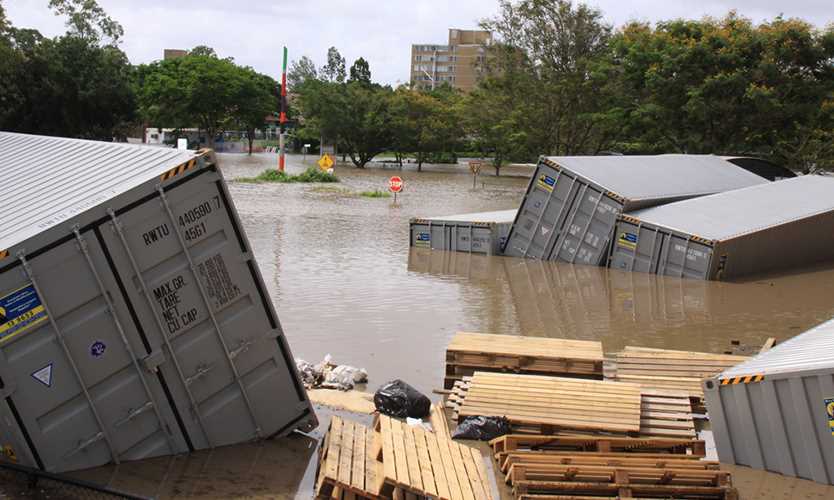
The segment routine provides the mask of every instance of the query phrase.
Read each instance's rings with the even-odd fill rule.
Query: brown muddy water
[[[782,341],[834,316],[834,266],[734,283],[695,281],[501,257],[484,257],[455,253],[408,250],[408,219],[414,217],[517,208],[526,186],[529,169],[512,169],[507,177],[481,176],[474,191],[471,176],[460,169],[439,167],[420,173],[409,170],[336,168],[341,184],[246,184],[234,179],[254,175],[275,164],[275,155],[220,155],[221,166],[295,356],[315,363],[330,353],[336,362],[367,368],[370,392],[389,379],[402,378],[427,394],[443,383],[445,345],[456,330],[601,340],[607,353],[628,345],[720,352],[729,351],[734,340],[751,351],[771,335]],[[322,427],[309,438],[299,436],[193,454],[79,472],[74,475],[136,493],[165,498],[311,498],[315,466],[315,449]],[[834,490],[813,483],[737,468],[743,498],[817,499],[834,497]],[[387,188],[387,178],[396,173],[405,179],[405,191],[397,200],[359,197],[358,192]],[[289,172],[302,171],[301,157],[290,157]],[[327,423],[329,410],[319,409],[320,422]]]

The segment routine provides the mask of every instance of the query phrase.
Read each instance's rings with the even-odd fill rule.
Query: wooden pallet
[[[692,411],[690,396],[685,392],[657,390],[644,387],[641,391],[641,424],[639,434],[643,436],[693,438],[697,437]]]
[[[556,430],[569,429],[588,431],[638,432],[640,428],[640,387],[633,384],[530,375],[518,375],[476,372],[469,383],[468,390],[457,412],[459,417],[474,416],[505,416],[512,425],[534,426],[544,433],[552,433]]]
[[[456,381],[465,376],[470,376],[476,371],[489,371],[555,375],[573,375],[592,378],[602,378],[602,367],[604,359],[601,342],[589,341],[475,333],[457,332],[446,349],[446,376],[443,387],[450,389]]]
[[[718,470],[721,465],[715,461],[707,461],[692,455],[649,453],[556,452],[536,451],[527,450],[499,454],[497,462],[500,469],[503,473],[507,474],[513,466],[523,466],[531,470],[538,468],[546,468],[552,466],[580,465],[618,467],[639,467],[670,468]]]
[[[429,420],[433,430],[440,437],[447,439],[451,439],[448,422],[446,416],[444,405],[438,402],[431,405]]]
[[[318,498],[342,498],[377,499],[382,483],[376,455],[379,447],[378,435],[365,426],[333,415],[321,447],[316,492]]]
[[[386,498],[398,490],[421,496],[453,500],[470,500],[491,499],[491,489],[483,458],[479,451],[445,438],[436,433],[427,432],[419,427],[413,427],[384,415],[379,415],[374,424],[381,437],[383,465],[382,469],[383,485],[380,494]]]
[[[511,434],[496,438],[490,441],[490,445],[496,455],[507,452],[515,452],[523,450],[561,452],[587,452],[610,453],[614,452],[625,453],[665,453],[676,458],[680,455],[702,458],[706,453],[704,441],[687,439],[663,438],[635,438],[621,437],[542,435],[529,435]]]
[[[628,346],[624,350],[613,355],[610,361],[611,368],[610,373],[606,373],[606,379],[639,384],[644,387],[660,390],[670,390],[687,393],[694,401],[697,410],[703,409],[703,391],[701,385],[701,381],[751,358],[743,356],[645,348]]]

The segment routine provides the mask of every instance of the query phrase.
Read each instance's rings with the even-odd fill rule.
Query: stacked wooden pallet
[[[379,416],[371,428],[333,416],[321,448],[316,488],[317,498],[356,499],[378,499],[401,498],[405,500],[432,498],[456,500],[492,499],[490,483],[482,456],[476,449],[461,445],[440,434],[429,432],[419,427],[412,427],[386,416]]]
[[[476,333],[458,332],[453,338],[447,348],[446,359],[446,375],[443,386],[447,389],[452,388],[454,382],[471,375],[476,371],[489,371],[540,374],[549,375],[568,375],[602,379],[602,367],[604,359],[601,342],[563,339],[542,338]]]
[[[476,372],[469,382],[469,388],[457,411],[458,417],[475,416],[505,416],[512,425],[533,427],[546,434],[563,429],[638,433],[640,427],[641,413],[640,387],[634,384],[531,375],[522,375]]]
[[[546,499],[568,498],[578,500],[585,498],[648,496],[670,498],[708,498],[732,500],[738,498],[728,473],[720,471],[718,462],[700,460],[704,453],[704,441],[673,439],[652,439],[509,435],[494,439],[491,444],[500,469],[517,499]]]
[[[703,410],[703,391],[701,387],[702,380],[713,376],[739,363],[746,361],[750,357],[743,356],[633,347],[629,346],[613,356],[610,373],[606,373],[606,378],[615,381],[635,383],[647,388],[683,392],[689,395],[697,411]]]

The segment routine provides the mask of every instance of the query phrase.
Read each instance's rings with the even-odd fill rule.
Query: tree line
[[[395,88],[373,82],[367,61],[360,57],[349,68],[335,47],[328,51],[327,63],[319,69],[306,57],[292,63],[288,77],[291,90],[290,111],[296,143],[324,140],[338,144],[338,150],[360,167],[383,152],[422,163],[452,159],[459,154],[489,157],[497,169],[508,162],[532,162],[540,155],[700,153],[760,156],[802,171],[834,168],[834,27],[820,29],[802,20],[779,17],[758,24],[733,12],[723,17],[650,23],[634,22],[616,28],[605,22],[601,10],[568,0],[500,0],[497,14],[481,23],[496,36],[480,69],[482,77],[474,91],[464,94],[444,84],[428,91],[406,84]],[[200,46],[186,57],[133,67],[117,44],[124,30],[91,0],[49,0],[54,12],[67,17],[68,34],[50,40],[31,29],[15,28],[6,21],[0,2],[0,61],[0,111],[0,129],[94,138],[122,138],[131,126],[200,127],[210,141],[225,129],[254,131],[280,104],[275,80]]]

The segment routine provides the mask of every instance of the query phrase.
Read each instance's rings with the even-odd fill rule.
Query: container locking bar
[[[565,226],[570,233],[570,227],[574,222],[579,211],[579,209],[589,188],[589,184],[585,183],[580,194],[577,194],[576,208],[573,211],[570,217],[570,220],[566,220]],[[568,238],[564,237],[558,247],[551,255],[554,256],[554,260],[557,260],[566,243]],[[579,249],[581,241],[577,243],[577,247],[574,252],[574,258]]]
[[[42,304],[57,338],[58,342],[61,346],[65,356],[79,384],[92,413],[100,430],[94,441],[81,443],[86,447],[103,438],[105,440],[113,460],[116,464],[120,463],[119,457],[108,434],[94,402],[67,345],[66,340],[62,331],[59,327],[53,314],[49,307],[48,302],[37,282],[32,269],[23,252],[19,252],[18,256],[25,273],[32,284]],[[76,450],[69,453],[74,454]]]
[[[139,283],[158,328],[163,341],[171,356],[172,362],[189,400],[192,413],[196,417],[201,430],[207,441],[209,448],[214,448],[211,438],[208,432],[198,405],[189,387],[174,349],[169,340],[164,326],[158,314],[147,285],[136,260],[127,242],[121,223],[112,209],[108,209],[108,213],[111,219],[114,229],[131,264],[132,269]],[[146,360],[146,366],[154,366],[147,362],[157,359],[154,352]]]
[[[76,447],[64,455],[63,458],[67,459],[80,452],[86,449],[92,445],[103,439],[107,440],[106,434],[102,432],[99,432],[84,440],[80,441]],[[117,465],[120,462],[116,461]]]
[[[128,353],[138,378],[142,385],[148,400],[142,408],[149,406],[153,409],[162,431],[165,435],[172,452],[176,452],[177,449],[172,437],[168,431],[168,427],[159,411],[159,407],[154,397],[140,366],[138,359],[127,338],[122,325],[118,317],[113,303],[90,254],[87,242],[81,234],[77,224],[73,230],[79,248],[84,257],[97,284],[100,292],[106,303],[108,312],[110,314],[125,349]],[[135,416],[128,412],[128,416],[120,422],[125,422],[130,420]],[[122,424],[116,423],[117,427]]]
[[[238,371],[222,333],[219,322],[216,316],[212,305],[201,279],[200,280],[198,271],[172,210],[164,189],[160,184],[157,188],[161,201],[167,213],[169,220],[174,228],[179,243],[183,253],[188,261],[189,267],[193,275],[202,299],[231,370],[238,385],[242,396],[249,411],[251,419],[255,429],[255,437],[259,439],[261,436],[261,430],[257,420],[255,412],[244,383]]]
[[[603,196],[603,193],[599,193],[597,199],[591,212],[587,223],[585,226],[580,238],[579,239],[576,250],[573,254],[570,262],[574,263],[583,242],[592,223]],[[579,204],[577,207],[577,213],[579,210]]]

